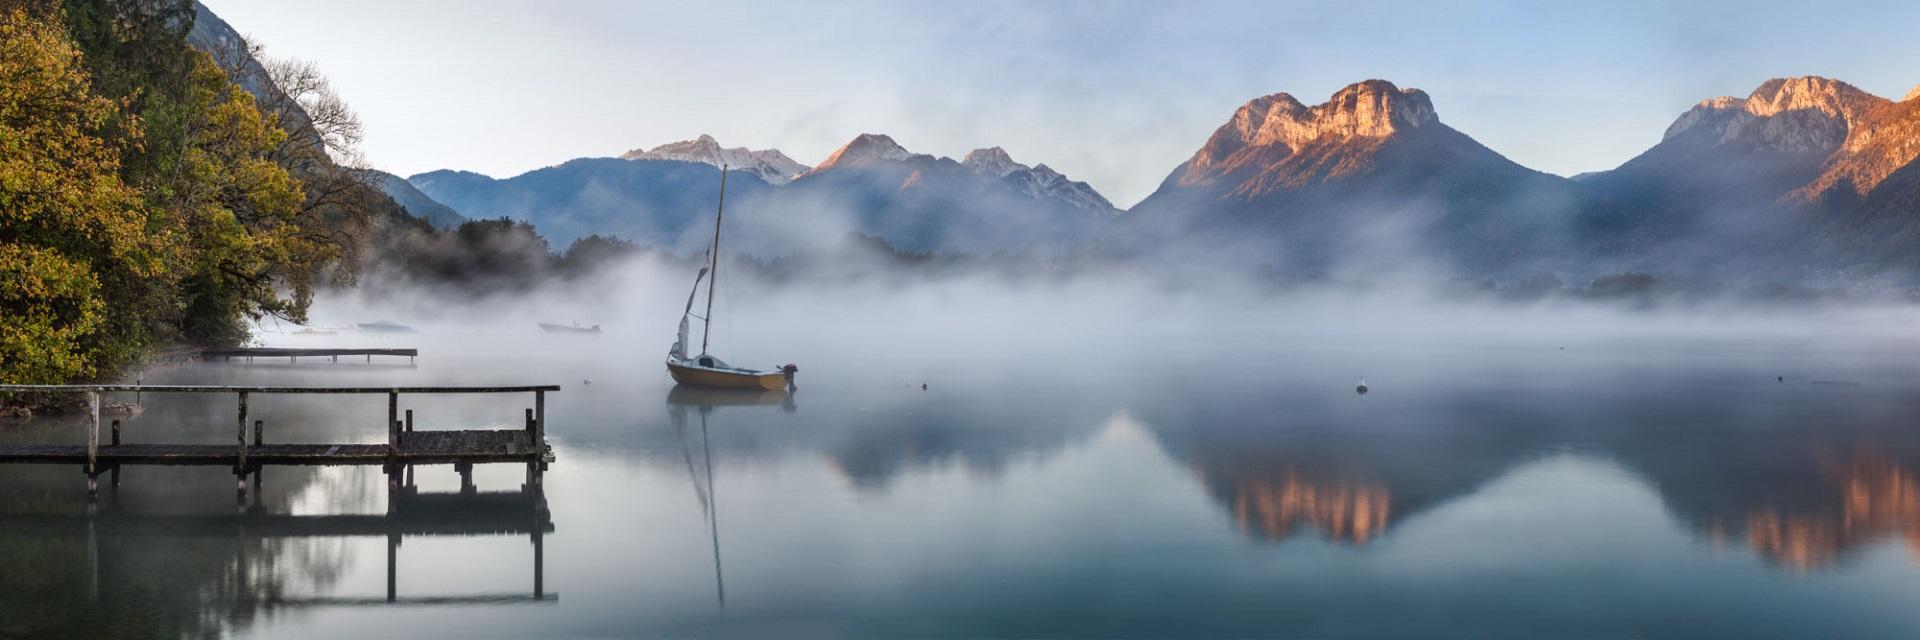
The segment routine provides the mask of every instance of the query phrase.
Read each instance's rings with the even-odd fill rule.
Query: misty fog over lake
[[[667,325],[685,298],[670,270],[641,264],[604,283],[617,302],[559,292],[473,302],[411,294],[381,304],[347,296],[318,302],[315,326],[398,317],[419,331],[399,336],[261,334],[268,346],[402,343],[422,349],[417,362],[193,362],[146,373],[146,384],[427,386],[560,382],[547,407],[556,459],[544,484],[553,529],[542,537],[541,589],[556,599],[536,605],[456,605],[377,608],[310,604],[386,594],[387,537],[345,534],[284,537],[240,519],[223,535],[101,525],[89,535],[49,538],[63,514],[83,518],[84,488],[67,468],[7,468],[7,513],[41,515],[8,527],[7,573],[31,588],[10,619],[80,619],[90,607],[149,613],[177,632],[303,637],[398,633],[508,637],[771,635],[832,636],[1404,636],[1467,619],[1484,635],[1630,635],[1655,626],[1685,635],[1894,635],[1918,622],[1901,600],[1920,573],[1915,527],[1920,437],[1910,426],[1916,353],[1883,346],[1907,327],[1906,309],[1628,311],[1580,302],[1509,305],[1409,301],[1414,292],[1267,294],[1225,286],[1175,291],[1102,278],[1017,284],[987,278],[812,288],[745,282],[718,303],[717,346],[741,363],[789,357],[803,372],[792,395],[683,393],[657,370]],[[527,535],[406,536],[394,554],[401,598],[532,592],[534,567]],[[94,508],[118,518],[221,517],[234,509],[226,470],[134,467]],[[294,516],[389,513],[377,467],[267,468],[258,510]],[[253,404],[273,439],[382,442],[379,398],[319,401],[270,396]],[[128,439],[220,441],[232,408],[211,398],[148,395]],[[405,399],[423,430],[515,421],[524,399]],[[477,466],[473,482],[482,493],[519,490],[518,468]],[[421,492],[459,492],[459,478],[444,466],[417,469]],[[599,335],[542,335],[535,319],[601,324]],[[80,431],[39,423],[13,439],[71,438]]]

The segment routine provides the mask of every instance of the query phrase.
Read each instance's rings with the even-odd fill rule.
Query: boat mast
[[[721,184],[714,236],[710,251],[709,283],[709,293],[703,325],[703,333],[701,354],[706,356],[710,336],[711,320],[713,313],[714,292],[717,285],[717,269],[721,224],[724,214],[724,198],[727,168],[723,163]]]

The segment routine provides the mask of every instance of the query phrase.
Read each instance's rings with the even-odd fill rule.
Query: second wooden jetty
[[[412,348],[292,348],[270,347],[243,347],[239,348],[228,348],[206,349],[198,352],[198,357],[203,360],[230,360],[237,357],[250,361],[255,357],[286,357],[291,362],[297,362],[302,357],[328,357],[336,363],[340,356],[364,356],[367,362],[371,362],[374,355],[385,356],[408,357],[411,362],[418,354],[418,349]]]

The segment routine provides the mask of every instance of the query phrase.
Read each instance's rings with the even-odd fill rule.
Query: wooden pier
[[[286,357],[291,362],[297,362],[302,357],[328,357],[333,362],[338,362],[339,356],[364,356],[370,364],[374,355],[383,356],[408,357],[410,362],[418,355],[418,349],[412,348],[300,348],[248,347],[246,348],[223,348],[202,350],[197,354],[200,359],[229,361],[235,357],[244,358],[250,363],[254,357]]]
[[[122,465],[202,465],[231,467],[238,478],[238,492],[246,494],[249,474],[257,485],[261,465],[383,465],[393,489],[400,487],[403,474],[416,465],[451,464],[467,479],[474,463],[526,463],[528,485],[537,491],[542,474],[553,457],[545,439],[545,393],[560,391],[559,385],[498,387],[276,387],[113,385],[0,385],[0,392],[70,392],[86,394],[90,411],[86,445],[32,444],[0,444],[0,464],[72,464],[81,466],[87,475],[90,494],[97,493],[99,474],[109,471],[116,487]],[[101,396],[108,392],[171,393],[229,393],[237,395],[237,419],[234,425],[235,445],[173,444],[121,444],[119,420],[112,421],[107,441],[102,440]],[[369,394],[387,396],[387,443],[266,444],[264,419],[249,420],[248,397],[260,394]],[[400,410],[401,394],[495,394],[499,393],[532,393],[534,405],[525,410],[523,429],[414,431],[412,410]]]

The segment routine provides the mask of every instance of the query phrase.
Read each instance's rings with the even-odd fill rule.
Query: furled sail
[[[670,349],[669,356],[673,359],[683,361],[688,359],[687,351],[689,339],[689,319],[691,312],[691,308],[696,298],[700,283],[708,273],[708,269],[703,266],[698,273],[693,287],[689,294],[689,299],[683,312],[683,316],[679,324],[676,341]]]
[[[683,315],[678,327],[677,339],[671,348],[669,354],[670,358],[679,361],[684,361],[688,359],[687,350],[689,334],[689,320],[688,316]]]

